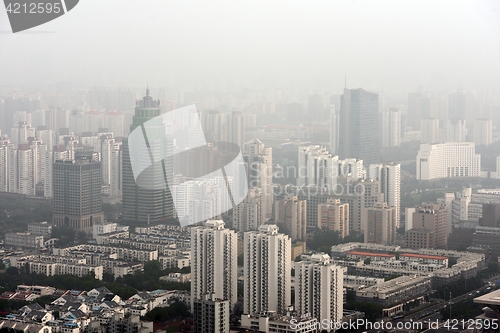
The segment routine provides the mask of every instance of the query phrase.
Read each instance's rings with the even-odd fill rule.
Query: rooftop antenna
[[[147,85],[146,96],[149,96],[149,85],[147,82]]]

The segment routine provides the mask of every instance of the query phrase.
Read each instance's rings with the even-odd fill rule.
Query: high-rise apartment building
[[[284,229],[286,234],[291,237],[292,241],[299,240],[306,240],[306,200],[301,200],[296,196],[287,196],[282,200],[275,201],[275,222]]]
[[[343,272],[342,268],[331,263],[329,255],[322,253],[318,253],[312,255],[309,259],[295,263],[295,307],[300,315],[308,315],[317,319],[320,323],[324,320],[328,323],[336,323],[342,321],[343,311]],[[333,331],[333,327],[328,327],[327,332]]]
[[[208,293],[201,295],[201,299],[194,300],[194,309],[193,314],[194,332],[201,333],[229,333],[230,317],[231,312],[229,300],[220,299],[216,297],[215,293]]]
[[[53,224],[56,226],[67,226],[74,229],[87,232],[92,232],[93,224],[104,223],[104,214],[102,210],[101,183],[101,164],[98,160],[98,156],[90,149],[80,149],[75,151],[75,159],[69,160],[58,160],[54,163],[53,170]]]
[[[385,202],[381,203],[377,203],[371,208],[367,208],[367,220],[365,228],[364,237],[365,243],[370,243],[390,245],[396,240],[396,231],[397,227],[396,220],[396,208],[388,206]]]
[[[450,142],[439,144],[421,144],[416,160],[416,179],[421,180],[430,180],[449,177],[479,177],[480,173],[480,168],[481,156],[475,153],[475,144],[472,142]]]
[[[245,143],[243,147],[243,156],[247,173],[247,181],[249,188],[260,188],[262,197],[263,197],[262,208],[266,218],[271,218],[273,209],[273,192],[272,194],[273,178],[272,148],[267,146],[258,139],[254,139]]]
[[[421,123],[421,119],[426,118],[437,118],[439,115],[439,99],[426,92],[422,92],[421,90],[408,94],[408,115],[407,122],[406,126],[411,126],[415,130],[419,130]]]
[[[476,119],[474,122],[474,141],[476,145],[484,145],[488,146],[493,142],[492,129],[492,121],[489,119]]]
[[[360,88],[361,89],[344,89],[344,93],[341,98],[339,145],[340,158],[354,158],[365,161],[363,163],[374,163],[379,160],[380,140],[379,121],[378,94],[368,92]]]
[[[291,263],[294,258],[291,258],[291,241],[289,236],[279,233],[279,228],[275,225],[266,225],[259,226],[259,231],[252,231],[244,233],[244,292],[243,313],[248,314],[254,314],[271,311],[282,315],[286,314],[287,307],[291,304]]]
[[[467,131],[465,120],[459,119],[449,119],[451,120],[447,120],[446,137],[446,142],[464,142],[466,141],[466,137]]]
[[[214,293],[216,298],[229,300],[231,310],[237,300],[237,236],[236,232],[224,228],[224,222],[221,220],[208,220],[203,227],[191,227],[191,310],[193,310],[195,300],[202,299],[202,295],[208,293]]]
[[[265,199],[263,192],[258,188],[250,188],[246,198],[240,203],[233,208],[232,217],[233,228],[241,232],[256,230],[266,221],[266,215],[264,210],[265,204]]]
[[[381,138],[382,147],[386,148],[389,147],[399,147],[401,144],[401,139],[402,135],[401,131],[402,127],[401,118],[401,111],[395,108],[389,108],[381,111],[380,115],[381,121],[381,130],[382,140]]]
[[[318,205],[318,219],[320,228],[329,230],[338,231],[341,238],[343,238],[349,235],[349,203],[341,203],[340,199],[329,198],[326,203]]]
[[[400,191],[401,183],[401,171],[400,164],[391,163],[389,164],[374,164],[370,165],[370,178],[380,181],[381,191],[384,196],[384,201],[390,206],[396,208],[396,216],[397,228],[400,224],[401,195]]]
[[[440,141],[439,119],[437,118],[423,118],[425,119],[421,119],[421,143],[439,143]]]
[[[172,159],[166,159],[162,161],[162,165],[152,166],[148,169],[145,181],[149,184],[152,184],[151,188],[146,188],[138,186],[135,180],[130,157],[128,139],[124,139],[122,146],[122,195],[123,219],[125,223],[140,224],[150,224],[170,222],[174,220],[174,205],[169,188],[163,188],[153,189],[155,184],[167,184],[166,178],[171,177],[173,173],[173,164]],[[159,116],[161,111],[160,105],[160,101],[154,100],[149,94],[149,89],[147,89],[146,94],[141,101],[138,101],[136,106],[132,124],[130,128],[130,132],[139,127],[149,120]],[[173,145],[172,140],[168,140],[148,141],[149,145],[150,153],[156,156],[167,156],[163,150],[169,150],[173,151]],[[158,126],[158,133],[165,132],[165,129]],[[151,163],[148,159],[143,163]]]
[[[339,132],[340,116],[334,105],[330,105],[330,113],[329,136],[329,150],[331,154],[337,155],[339,152]]]

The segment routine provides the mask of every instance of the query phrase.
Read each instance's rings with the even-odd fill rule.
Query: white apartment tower
[[[381,121],[382,147],[395,147],[401,145],[401,111],[395,108],[389,108],[381,111],[380,115]]]
[[[224,228],[224,222],[221,220],[208,220],[203,227],[191,227],[191,312],[194,308],[194,301],[202,299],[202,295],[209,293],[214,293],[216,298],[229,300],[231,309],[237,301],[237,235],[234,231]]]
[[[384,200],[388,205],[396,208],[396,214],[397,228],[400,224],[400,218],[401,196],[400,190],[401,180],[401,171],[400,164],[391,163],[389,164],[370,164],[370,178],[380,181],[381,187],[381,191],[384,196]]]
[[[272,218],[273,192],[272,194],[273,178],[272,149],[271,147],[266,147],[259,139],[254,139],[245,143],[243,150],[243,156],[245,163],[248,178],[247,180],[249,188],[260,188],[263,198],[262,207],[266,218]]]
[[[244,233],[244,295],[243,312],[246,314],[254,314],[271,311],[281,315],[286,314],[287,307],[291,304],[291,264],[292,260],[291,255],[291,240],[289,236],[278,233],[279,228],[275,225],[261,225],[258,231],[252,231]]]
[[[330,113],[329,136],[329,150],[331,154],[338,154],[339,150],[339,128],[340,118],[339,114],[335,109],[335,105],[331,105],[330,108]]]
[[[485,145],[487,146],[491,144],[493,140],[492,139],[492,121],[489,119],[476,119],[474,122],[474,142],[478,145]]]
[[[421,120],[421,143],[438,143],[440,138],[439,137],[439,119],[435,118],[426,118]]]
[[[480,173],[480,154],[475,153],[475,142],[449,142],[440,144],[421,144],[416,160],[416,179],[421,180],[430,180],[451,177],[479,177]]]
[[[298,147],[298,169],[297,186],[308,186],[312,185],[321,186],[327,186],[332,189],[336,183],[336,179],[338,172],[337,165],[338,157],[333,155],[324,147],[317,145],[313,146]]]
[[[295,263],[295,306],[300,315],[309,315],[321,322],[325,319],[329,323],[336,323],[342,321],[343,311],[343,269],[331,263],[329,255],[322,253],[318,253],[311,256],[309,260]]]

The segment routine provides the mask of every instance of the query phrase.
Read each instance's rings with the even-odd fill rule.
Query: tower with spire
[[[166,223],[175,223],[173,203],[171,195],[168,187],[164,189],[147,189],[139,187],[136,183],[133,172],[130,157],[128,139],[124,139],[122,147],[122,191],[123,195],[122,206],[122,216],[125,223],[131,225],[140,225]],[[132,123],[130,127],[131,132],[148,121],[157,117],[161,116],[160,100],[153,100],[147,85],[146,94],[142,99],[137,101]],[[165,177],[170,177],[173,173],[173,160],[164,160],[162,163],[161,172],[148,172],[149,182],[159,184],[166,184]],[[160,145],[154,148],[153,142],[149,142],[151,149],[172,149],[172,142],[167,141],[167,146]]]

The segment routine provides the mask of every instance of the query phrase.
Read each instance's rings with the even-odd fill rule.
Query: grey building
[[[358,89],[344,89],[344,93],[341,98],[339,145],[340,156],[342,159],[347,158],[353,158],[362,159],[365,164],[374,163],[379,161],[380,140],[379,125],[379,116],[378,95],[374,93],[370,93],[360,88]]]
[[[53,174],[53,222],[54,226],[67,226],[76,230],[83,231],[91,233],[94,224],[103,223],[104,219],[104,214],[102,210],[101,183],[101,163],[98,159],[98,155],[91,149],[76,149],[74,160],[58,160],[54,163]]]
[[[165,223],[169,223],[174,221],[174,211],[173,202],[168,185],[164,188],[151,189],[138,186],[135,180],[132,168],[129,149],[128,139],[124,139],[122,147],[122,193],[123,219],[126,224],[139,225]],[[152,119],[161,115],[160,100],[154,100],[149,94],[148,88],[145,95],[142,100],[138,101],[130,130],[130,132]],[[147,182],[153,184],[167,184],[166,177],[170,177],[173,173],[173,161],[170,159],[164,159],[160,165],[152,165],[147,171]],[[152,146],[153,142],[148,141],[150,150],[165,148]],[[166,149],[174,149],[170,141],[170,146]]]
[[[202,295],[202,299],[195,300],[193,313],[194,317],[194,332],[201,333],[229,333],[230,305],[228,300],[217,299],[214,293],[209,293]]]

